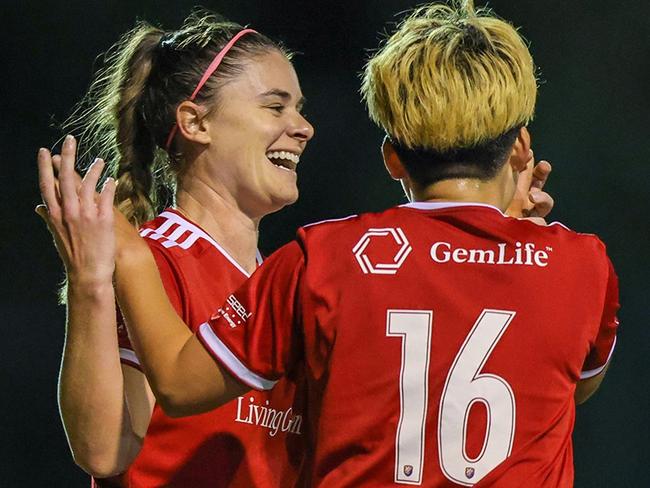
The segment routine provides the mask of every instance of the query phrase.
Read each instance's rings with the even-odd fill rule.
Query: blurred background
[[[644,1],[561,0],[491,0],[494,11],[521,27],[542,75],[536,120],[530,125],[536,157],[551,160],[554,170],[547,188],[557,201],[552,216],[577,231],[597,233],[604,241],[620,277],[622,310],[619,341],[608,376],[597,395],[578,409],[575,438],[576,487],[650,487],[648,444],[650,437],[648,293],[649,220],[647,216],[650,154],[649,136],[650,4]],[[56,289],[63,271],[45,227],[32,211],[38,200],[35,157],[38,146],[52,146],[62,135],[57,127],[88,87],[98,57],[140,18],[168,28],[178,27],[195,1],[7,1],[0,6],[3,33],[1,90],[0,155],[2,292],[0,296],[1,325],[4,342],[0,375],[3,394],[0,428],[0,487],[88,487],[88,477],[72,462],[58,415],[55,387],[64,333],[64,309],[56,305]],[[202,5],[281,40],[301,54],[294,59],[308,103],[305,110],[317,133],[300,163],[300,202],[263,221],[261,247],[267,254],[292,238],[297,226],[313,221],[383,208],[405,202],[399,187],[386,176],[379,154],[382,133],[369,122],[358,93],[359,75],[369,50],[377,46],[383,32],[401,17],[396,15],[416,5],[409,1],[204,1]]]

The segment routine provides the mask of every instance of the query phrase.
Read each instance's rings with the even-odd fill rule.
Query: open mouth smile
[[[287,151],[271,151],[266,153],[266,157],[269,159],[271,163],[280,168],[289,171],[295,171],[299,162],[300,158],[298,154]]]

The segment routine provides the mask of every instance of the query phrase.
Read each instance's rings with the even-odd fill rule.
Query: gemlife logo
[[[412,248],[403,232],[400,228],[374,228],[367,231],[353,248],[353,252],[364,274],[396,274],[398,270],[404,262],[406,258],[412,250]],[[374,240],[380,240],[391,239],[399,248],[390,261],[386,262],[373,262],[366,252],[369,244]]]

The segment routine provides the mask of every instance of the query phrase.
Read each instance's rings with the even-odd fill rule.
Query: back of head
[[[517,129],[527,124],[533,117],[537,88],[534,65],[526,44],[514,27],[484,8],[475,10],[472,0],[455,1],[453,5],[433,4],[419,7],[399,25],[397,30],[371,58],[367,64],[363,78],[362,91],[372,119],[386,132],[410,174],[423,185],[448,177],[492,177],[503,161],[516,137]],[[447,166],[447,173],[441,163],[455,163],[455,167]]]
[[[179,29],[168,32],[142,21],[111,48],[89,91],[65,125],[65,130],[80,133],[80,156],[103,157],[118,182],[116,201],[118,208],[136,225],[151,218],[159,205],[155,198],[163,188],[163,194],[171,193],[176,176],[183,170],[184,157],[176,140],[167,145],[167,139],[176,121],[176,109],[179,103],[189,98],[213,59],[243,27],[205,10],[197,9],[187,17]],[[274,50],[290,56],[283,46],[255,31],[240,38],[225,55],[217,71],[212,74],[195,98],[195,102],[206,106],[208,111],[218,109],[220,88],[243,71],[247,61]]]

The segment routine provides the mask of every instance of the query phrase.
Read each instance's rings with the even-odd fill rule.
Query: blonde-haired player
[[[617,280],[602,243],[594,236],[577,234],[560,225],[540,226],[504,215],[518,178],[530,158],[530,140],[524,127],[533,115],[536,89],[533,64],[517,29],[486,11],[475,11],[470,1],[452,7],[436,5],[421,8],[405,20],[368,63],[363,88],[372,116],[388,134],[382,153],[390,174],[401,181],[412,203],[383,211],[300,228],[296,240],[275,253],[193,336],[168,305],[148,249],[121,225],[116,265],[118,295],[152,388],[183,414],[214,406],[249,388],[269,389],[283,376],[305,371],[310,402],[307,417],[310,444],[303,474],[309,486],[372,487],[405,484],[426,486],[571,487],[573,478],[571,434],[575,417],[574,401],[583,401],[599,384],[614,346],[618,303]]]

